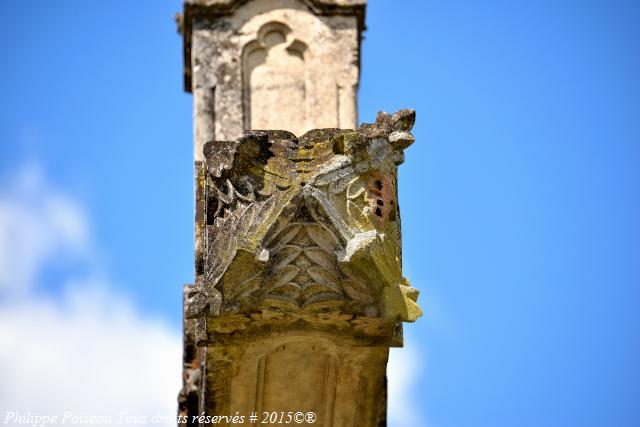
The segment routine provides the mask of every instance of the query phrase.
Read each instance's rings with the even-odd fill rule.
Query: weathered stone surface
[[[397,320],[414,321],[418,312],[415,300],[417,293],[402,276],[400,253],[400,232],[396,185],[397,167],[404,159],[403,149],[413,142],[410,131],[414,118],[413,111],[403,110],[393,116],[380,112],[375,125],[364,125],[358,130],[321,129],[308,132],[299,139],[287,131],[249,131],[237,140],[212,142],[205,144],[205,173],[202,206],[205,235],[198,252],[204,254],[204,267],[200,281],[191,293],[187,310],[188,317],[213,316],[220,332],[229,333],[255,322],[277,323],[299,321],[321,325],[328,322],[318,319],[317,313],[335,312],[350,317],[342,326],[359,319],[380,319],[392,328]],[[252,310],[275,310],[289,315],[277,318],[247,317]]]
[[[302,425],[380,427],[386,425],[386,369],[389,347],[402,345],[402,322],[412,322],[421,315],[416,291],[402,275],[400,220],[397,193],[397,166],[403,162],[405,149],[414,141],[410,132],[416,115],[409,109],[392,114],[379,113],[375,124],[357,127],[357,92],[365,0],[185,0],[184,14],[177,16],[184,43],[185,89],[194,95],[195,215],[195,284],[184,288],[184,349],[183,387],[179,399],[179,413],[187,416],[184,426],[199,425],[197,415],[219,416],[257,413],[261,422],[265,413],[314,412],[316,421]]]
[[[361,35],[364,24],[364,0],[194,0],[185,2],[185,10],[178,20],[179,28],[183,35],[185,62],[185,88],[194,94],[194,155],[196,160],[201,160],[205,141],[237,139],[246,129],[286,129],[299,135],[312,128],[353,128],[357,126],[357,89],[359,78],[359,60]]]
[[[178,399],[178,415],[189,417],[191,414],[196,414],[199,408],[202,384],[201,379],[202,368],[201,370],[203,349],[198,347],[195,340],[195,320],[185,318],[183,326],[183,387],[180,392]],[[185,299],[184,305],[186,308],[186,297],[194,287],[190,285],[186,285],[183,290]]]
[[[404,161],[404,149],[414,141],[410,132],[416,114],[410,110],[402,110],[393,115],[380,112],[375,123],[356,130],[325,129],[313,130],[298,138],[288,131],[248,131],[236,140],[208,142],[204,147],[205,162],[198,162],[197,230],[203,230],[196,253],[203,256],[195,287],[186,289],[186,322],[196,319],[192,340],[203,348],[201,410],[213,413],[256,410],[315,411],[326,426],[377,425],[385,411],[374,410],[385,394],[385,371],[389,347],[402,345],[401,322],[412,322],[422,314],[416,302],[418,293],[402,275],[399,212],[396,187],[398,165]],[[338,393],[356,398],[338,400]],[[304,368],[292,360],[305,360]],[[289,371],[294,366],[296,377]]]

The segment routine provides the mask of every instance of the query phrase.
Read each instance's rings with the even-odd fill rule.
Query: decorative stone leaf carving
[[[293,280],[300,273],[300,269],[295,266],[291,265],[287,265],[279,270],[274,275],[270,277],[269,283],[265,290],[268,291],[283,285]]]
[[[396,169],[403,160],[403,150],[413,141],[409,132],[413,121],[413,112],[404,110],[392,115],[380,113],[375,125],[364,125],[356,131],[326,129],[310,131],[299,139],[287,131],[252,131],[236,141],[214,142],[205,145],[206,165],[204,263],[203,274],[188,303],[188,316],[218,317],[209,328],[212,333],[224,334],[256,324],[316,325],[331,323],[369,335],[391,334],[396,321],[413,321],[419,313],[415,300],[417,295],[402,276],[399,223],[397,219]]]
[[[339,275],[336,264],[335,259],[335,254],[329,252],[324,249],[317,247],[313,247],[309,248],[304,248],[304,255],[309,259],[329,272],[335,277]]]
[[[354,227],[360,230],[364,230],[370,228],[370,221],[368,217],[364,213],[353,201],[349,200],[347,202],[347,211],[350,217],[352,223]]]
[[[320,247],[329,253],[331,253],[335,250],[337,242],[335,238],[326,229],[321,226],[317,224],[306,224],[305,230],[308,234],[311,239]]]
[[[355,199],[364,194],[366,188],[362,180],[358,177],[352,179],[349,184],[347,188],[347,199],[351,200]]]

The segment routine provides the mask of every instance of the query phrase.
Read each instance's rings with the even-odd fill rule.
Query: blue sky
[[[632,1],[498,1],[373,1],[368,5],[359,101],[360,121],[373,121],[377,110],[417,109],[416,142],[407,152],[399,183],[403,228],[405,274],[420,291],[425,316],[407,329],[406,349],[416,373],[403,385],[407,407],[422,424],[434,427],[562,427],[640,426],[640,323],[636,315],[640,304],[640,24],[640,3]],[[180,1],[92,1],[0,2],[0,100],[0,181],[6,201],[18,198],[10,189],[27,168],[40,170],[41,186],[63,194],[87,217],[92,258],[49,251],[40,262],[29,293],[64,305],[66,282],[82,276],[101,277],[109,290],[125,298],[140,322],[154,320],[176,335],[180,333],[181,285],[192,280],[192,162],[191,96],[182,91],[181,41],[172,18],[181,8]],[[4,291],[4,303],[15,297]],[[399,417],[389,425],[403,425]]]

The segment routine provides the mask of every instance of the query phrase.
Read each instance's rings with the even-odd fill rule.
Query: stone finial
[[[206,318],[206,331],[201,331],[202,343],[260,335],[267,331],[301,329],[323,330],[387,342],[391,345],[401,344],[397,322],[412,322],[422,314],[416,302],[418,293],[401,274],[401,235],[396,185],[398,165],[404,161],[404,151],[414,140],[410,132],[416,114],[411,110],[401,110],[393,115],[379,113],[375,124],[363,125],[357,130],[322,129],[309,131],[299,138],[287,131],[250,131],[234,141],[216,141],[205,144],[201,183],[202,207],[199,247],[202,268],[195,287],[189,291],[186,312],[187,318]]]

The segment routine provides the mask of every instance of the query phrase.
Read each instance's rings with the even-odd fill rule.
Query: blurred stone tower
[[[212,424],[200,415],[240,417],[244,419],[218,418],[215,425],[273,424],[283,423],[326,426],[386,426],[386,367],[389,347],[402,345],[402,321],[413,321],[422,314],[416,303],[417,292],[402,275],[400,225],[397,198],[397,167],[404,159],[403,150],[413,142],[410,132],[416,114],[404,109],[393,115],[379,113],[375,124],[356,127],[360,53],[366,0],[186,0],[178,22],[184,43],[184,88],[193,94],[196,198],[195,219],[195,284],[184,286],[184,384],[179,397],[180,425]]]

